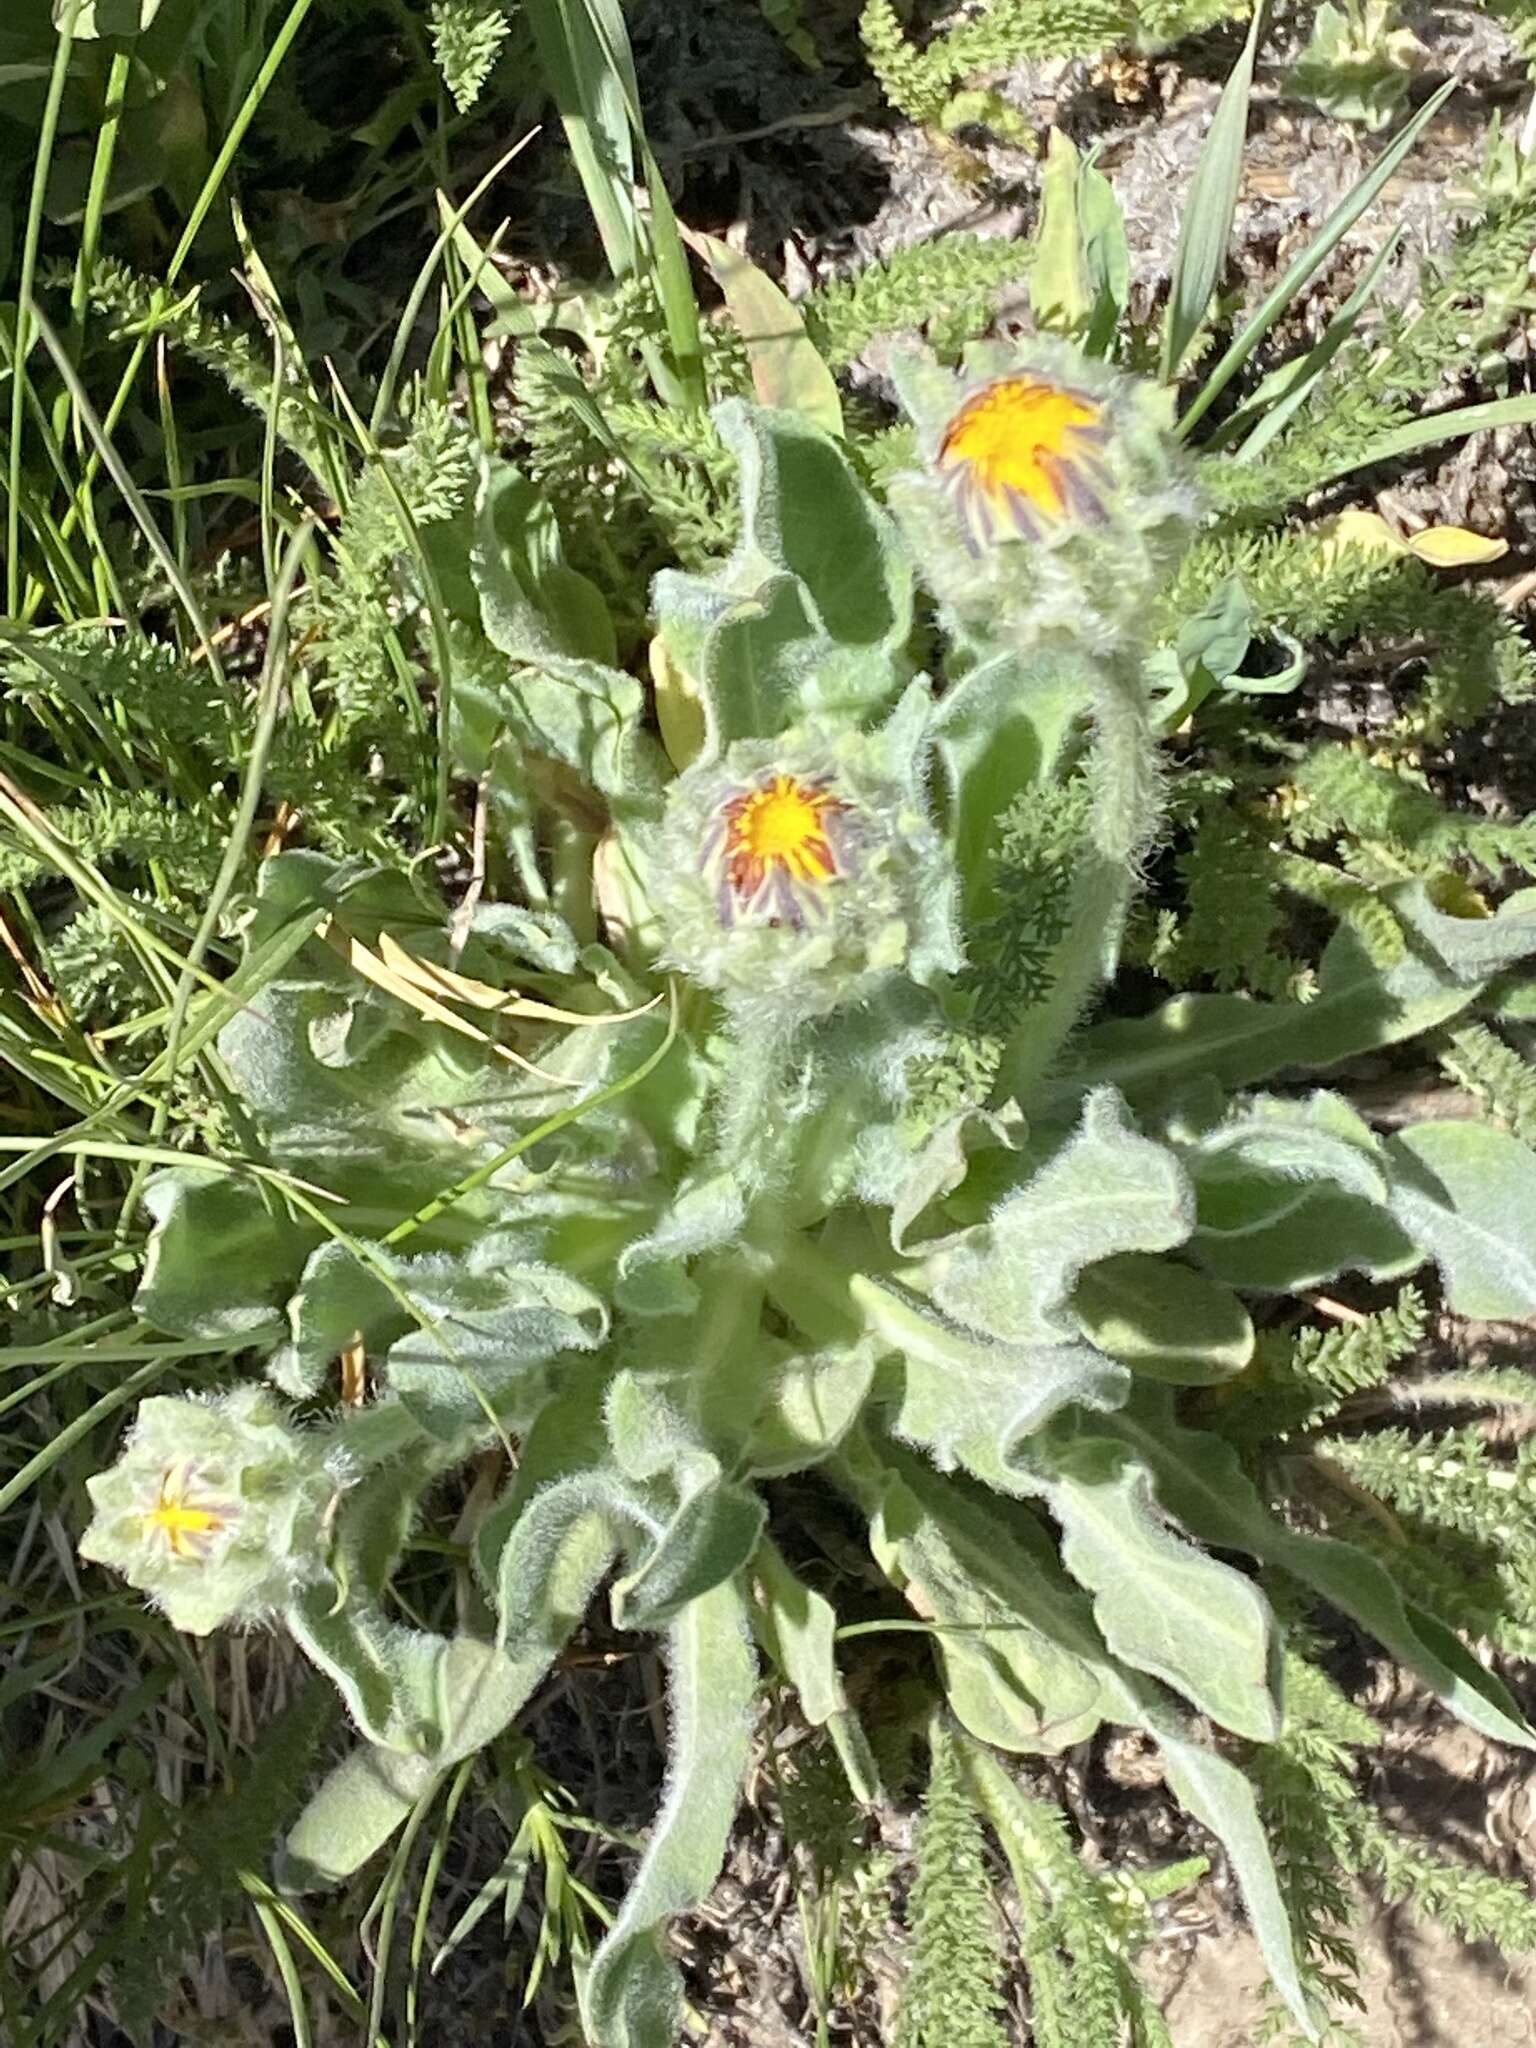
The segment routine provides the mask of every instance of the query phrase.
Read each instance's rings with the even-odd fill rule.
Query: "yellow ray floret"
[[[951,487],[972,550],[1008,534],[1037,540],[1054,524],[1104,518],[1104,496],[1114,483],[1100,456],[1110,437],[1103,407],[1082,393],[1020,373],[993,381],[968,397],[948,423],[938,453],[939,470]]]
[[[727,926],[740,919],[802,928],[820,890],[849,871],[851,855],[847,826],[851,807],[823,781],[774,772],[734,792],[720,805],[705,857],[718,870],[721,919]]]
[[[172,1558],[206,1560],[217,1539],[232,1522],[237,1511],[233,1504],[201,1487],[194,1465],[186,1460],[165,1469],[154,1505],[142,1516],[145,1535],[162,1543]]]

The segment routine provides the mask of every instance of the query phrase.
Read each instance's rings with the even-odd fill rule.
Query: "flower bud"
[[[903,403],[915,422],[924,469],[895,479],[889,495],[954,633],[972,643],[1074,642],[1097,656],[1124,644],[1144,622],[1148,600],[1182,554],[1200,509],[1184,457],[1172,438],[1168,399],[1161,391],[1082,356],[1067,344],[1037,340],[1019,349],[991,342],[973,348],[959,377],[914,351],[895,358],[892,368]]]
[[[656,902],[664,935],[663,964],[680,970],[736,1007],[755,1005],[788,1020],[818,1015],[867,997],[884,975],[900,969],[919,980],[949,957],[948,863],[921,801],[913,765],[887,737],[820,724],[792,729],[774,739],[746,739],[687,770],[671,788],[661,839]]]
[[[95,1512],[78,1546],[83,1557],[111,1566],[155,1601],[175,1626],[201,1636],[229,1621],[255,1621],[286,1605],[303,1584],[323,1574],[325,1547],[322,1522],[339,1477],[264,1388],[246,1387],[212,1399],[155,1396],[143,1402],[116,1465],[86,1481]]]

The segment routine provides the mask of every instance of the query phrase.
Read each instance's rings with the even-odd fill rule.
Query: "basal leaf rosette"
[[[80,1555],[113,1568],[157,1604],[177,1628],[202,1636],[231,1621],[258,1621],[285,1607],[304,1584],[322,1575],[325,1555],[323,1519],[339,1482],[331,1461],[288,1422],[280,1405],[264,1388],[246,1387],[216,1398],[154,1397],[143,1401],[117,1464],[86,1481],[95,1512],[79,1543]]]
[[[890,499],[955,633],[972,643],[1070,641],[1102,655],[1125,643],[1144,621],[1148,599],[1177,563],[1199,514],[1200,500],[1172,435],[1170,402],[1158,389],[1085,357],[1067,344],[1036,339],[1021,347],[986,342],[971,348],[958,375],[915,349],[895,356],[891,368],[902,402],[917,427],[922,469],[894,479]]]
[[[684,772],[669,794],[657,865],[657,907],[664,938],[662,963],[721,995],[729,1007],[785,1022],[815,1016],[865,999],[894,971],[920,982],[953,965],[950,864],[925,809],[910,743],[825,724],[807,724],[770,739],[745,739]]]

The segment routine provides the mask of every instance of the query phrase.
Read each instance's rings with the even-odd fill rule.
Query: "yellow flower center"
[[[162,1478],[155,1504],[142,1518],[145,1534],[162,1540],[173,1557],[206,1559],[215,1538],[227,1527],[235,1512],[230,1504],[205,1493],[200,1501],[193,1497],[196,1483],[194,1469],[186,1462],[168,1468]]]
[[[939,451],[939,469],[952,485],[971,546],[995,539],[1000,520],[1025,537],[1039,538],[1046,526],[1071,517],[1094,519],[1105,516],[1101,494],[1112,487],[1112,479],[1097,455],[1110,438],[1103,407],[1086,396],[1021,373],[992,382],[965,401],[948,424]]]
[[[822,782],[777,773],[728,800],[722,809],[725,888],[722,892],[722,909],[729,923],[740,908],[761,921],[799,926],[805,922],[805,889],[814,891],[847,871],[847,850],[840,837],[839,822],[849,807]]]

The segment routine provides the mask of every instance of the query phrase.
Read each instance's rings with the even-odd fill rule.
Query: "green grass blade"
[[[1276,370],[1233,417],[1226,421],[1206,445],[1208,449],[1243,437],[1234,459],[1246,463],[1256,460],[1304,404],[1344,343],[1350,338],[1373,295],[1377,280],[1401,244],[1402,229],[1392,230],[1349,298],[1333,317],[1321,338],[1308,353]]]
[[[1267,332],[1326,261],[1351,226],[1372,203],[1459,82],[1449,79],[1407,124],[1369,172],[1343,200],[1308,246],[1295,258],[1218,361],[1179,425],[1186,436],[1242,367]]]
[[[14,618],[22,607],[22,567],[20,549],[22,439],[29,384],[26,366],[31,337],[32,302],[45,198],[77,19],[83,0],[68,0],[59,29],[37,143],[22,249],[13,354],[6,520],[6,578],[7,610]]]
[[[1376,438],[1314,480],[1317,487],[1376,464],[1394,461],[1432,447],[1482,431],[1536,424],[1536,393],[1525,393],[1498,400],[1432,413]]]
[[[1186,201],[1165,319],[1160,374],[1164,383],[1172,383],[1202,322],[1226,259],[1239,189],[1256,52],[1268,13],[1266,0],[1256,4],[1241,56],[1224,86]]]

